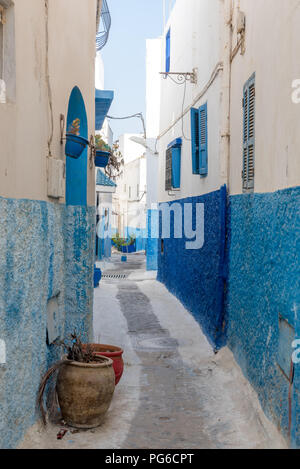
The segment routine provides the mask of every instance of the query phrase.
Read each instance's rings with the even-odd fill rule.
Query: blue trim
[[[78,159],[67,157],[66,160],[66,204],[74,206],[87,206],[87,171],[88,151],[87,146]],[[67,121],[67,130],[76,118],[80,118],[80,131],[81,137],[88,139],[88,126],[86,110],[84,100],[78,87],[74,87],[70,96],[69,103]]]
[[[174,140],[168,145],[167,149],[168,148],[169,149],[170,148],[182,146],[182,138],[178,138]]]
[[[207,102],[199,108],[199,172],[201,176],[205,177],[208,173],[208,140],[207,117]],[[204,131],[204,136],[203,134]]]
[[[97,90],[96,88],[95,95],[95,130],[99,132],[102,128],[105,119],[111,106],[112,102],[114,98],[114,93],[113,91],[105,90]]]
[[[192,156],[192,166],[193,174],[198,174],[199,176],[199,110],[192,107],[191,112],[191,134]]]
[[[170,63],[171,45],[171,30],[169,29],[166,36],[166,68],[165,66],[166,73],[169,73],[170,71]]]

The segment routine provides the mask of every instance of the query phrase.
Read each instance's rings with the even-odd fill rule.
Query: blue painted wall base
[[[92,331],[93,284],[95,216],[95,208],[75,207],[36,201],[5,199],[0,197],[0,285],[0,339],[6,342],[6,364],[0,365],[0,448],[14,448],[22,438],[25,432],[37,419],[36,398],[41,377],[48,367],[61,356],[61,348],[47,343],[47,304],[49,299],[57,297],[58,308],[55,320],[59,338],[63,339],[76,329],[81,335],[83,341],[90,340]]]
[[[158,249],[159,227],[159,210],[148,210],[147,217],[147,240],[146,245],[147,267],[147,271],[158,271]]]
[[[205,204],[205,242],[202,249],[192,250],[186,249],[186,242],[191,241],[184,237],[180,239],[174,239],[174,217],[171,217],[171,239],[164,239],[164,250],[158,252],[158,280],[165,284],[169,291],[174,294],[193,315],[200,324],[214,348],[219,349],[225,343],[224,328],[224,273],[226,205],[226,188],[203,196],[174,201],[181,206],[184,214],[184,203],[192,204],[193,208],[194,229],[195,229],[196,209],[196,204]]]
[[[281,429],[284,435],[288,438],[290,426],[291,434],[291,446],[300,448],[300,365],[295,365],[295,376],[292,388],[292,418],[289,420],[289,373],[293,350],[291,342],[293,338],[300,338],[300,246],[300,187],[267,194],[238,195],[230,198],[228,218],[230,243],[228,252],[229,272],[227,301],[228,345],[232,350],[245,375],[257,392],[262,405],[266,413]]]

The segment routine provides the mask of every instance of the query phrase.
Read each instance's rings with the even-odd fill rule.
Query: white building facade
[[[293,341],[299,337],[300,271],[299,251],[300,225],[299,204],[300,165],[298,155],[300,140],[298,128],[300,70],[297,57],[299,48],[297,31],[300,23],[300,9],[297,1],[223,0],[177,0],[165,28],[161,43],[161,72],[166,73],[161,79],[159,133],[156,146],[159,150],[158,197],[160,212],[160,230],[158,238],[158,278],[176,295],[199,322],[216,351],[226,344],[230,347],[247,377],[257,392],[265,412],[276,422],[292,446],[299,447],[299,371],[292,359]],[[166,224],[171,232],[163,231]]]
[[[140,139],[143,137],[139,134],[123,134],[119,140],[119,148],[124,160],[124,164],[121,175],[117,181],[117,191],[113,198],[114,204],[113,212],[115,213],[113,231],[117,232],[121,237],[126,238],[132,237],[136,238],[136,249],[139,251],[145,249],[146,241],[146,203],[147,189],[145,148],[140,144],[135,142],[134,138]]]

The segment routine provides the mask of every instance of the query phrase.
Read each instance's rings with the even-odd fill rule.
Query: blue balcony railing
[[[100,51],[106,44],[108,40],[110,30],[111,26],[111,17],[107,2],[107,0],[103,0],[102,5],[101,16],[100,21],[99,30],[96,37],[96,45],[97,51]]]

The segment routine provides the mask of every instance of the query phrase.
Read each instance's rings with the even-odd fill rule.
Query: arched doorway
[[[87,172],[88,148],[86,148],[80,157],[76,159],[70,157],[66,157],[66,204],[74,206],[87,206]],[[88,138],[88,126],[86,110],[82,94],[77,86],[72,89],[69,101],[67,121],[67,130],[68,130],[73,121],[78,118],[80,119],[80,135],[83,137]]]

